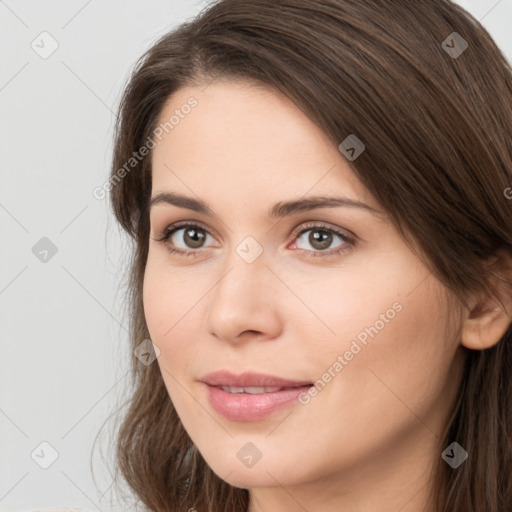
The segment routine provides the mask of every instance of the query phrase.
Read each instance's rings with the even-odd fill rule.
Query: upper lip
[[[239,375],[236,375],[225,370],[221,370],[206,375],[200,380],[205,383],[212,386],[247,387],[299,387],[313,384],[308,381],[298,381],[286,379],[280,377],[250,372],[245,372]]]

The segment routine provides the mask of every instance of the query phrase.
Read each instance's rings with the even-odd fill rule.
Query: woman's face
[[[355,490],[363,475],[378,478],[383,488],[405,489],[411,478],[421,477],[426,466],[441,456],[438,438],[456,394],[462,362],[459,335],[459,317],[446,290],[404,242],[376,202],[353,173],[341,151],[291,101],[278,93],[231,82],[216,82],[205,88],[182,88],[168,102],[160,120],[162,124],[172,119],[153,151],[152,198],[164,193],[189,197],[189,204],[154,201],[150,211],[151,230],[143,293],[145,315],[152,341],[161,352],[157,360],[169,395],[188,434],[215,473],[234,486],[248,488],[285,486],[306,489],[308,484]],[[315,385],[298,391],[233,394],[203,383],[207,374],[223,370],[236,376],[249,372]],[[289,208],[284,203],[309,200],[314,197],[336,197],[363,204]],[[157,241],[175,222],[180,224],[166,242]],[[197,211],[191,205],[202,202],[211,210]],[[168,251],[172,247],[190,252],[188,256]],[[277,399],[295,398],[275,408]],[[253,387],[264,382],[248,380]]]

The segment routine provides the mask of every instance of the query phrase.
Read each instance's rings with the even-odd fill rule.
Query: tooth
[[[273,392],[279,391],[282,388],[278,387],[239,387],[221,386],[221,390],[234,394],[244,393],[251,394],[257,394]]]
[[[263,393],[274,392],[278,391],[281,388],[277,387],[245,387],[244,390],[246,393],[253,394]]]
[[[234,387],[224,386],[221,388],[225,391],[232,393],[242,393],[244,392],[244,388],[242,387]]]

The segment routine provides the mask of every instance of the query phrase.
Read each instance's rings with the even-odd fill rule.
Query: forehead
[[[167,101],[159,119],[159,125],[167,127],[153,150],[152,161],[153,191],[178,190],[206,197],[227,193],[251,201],[260,202],[264,198],[280,200],[283,196],[303,196],[310,192],[316,194],[341,193],[347,197],[363,199],[378,207],[334,144],[292,101],[277,91],[226,81],[198,87],[181,88]]]

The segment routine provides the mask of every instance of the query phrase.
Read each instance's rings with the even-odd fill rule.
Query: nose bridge
[[[265,291],[265,287],[269,284],[267,275],[271,273],[267,267],[268,259],[265,254],[263,246],[253,236],[246,236],[241,242],[234,246],[230,254],[226,259],[224,269],[223,276],[217,284],[216,289],[217,300],[224,298],[228,299],[231,297],[238,301],[244,298],[246,293],[251,293],[254,300],[258,301],[258,295]]]
[[[278,312],[274,306],[278,283],[271,271],[267,268],[268,262],[262,245],[257,242],[253,237],[246,237],[238,245],[234,246],[232,252],[225,260],[222,271],[211,292],[206,321],[206,328],[213,334],[226,340],[235,340],[239,334],[245,331],[256,331],[265,333],[273,337],[279,327]]]

